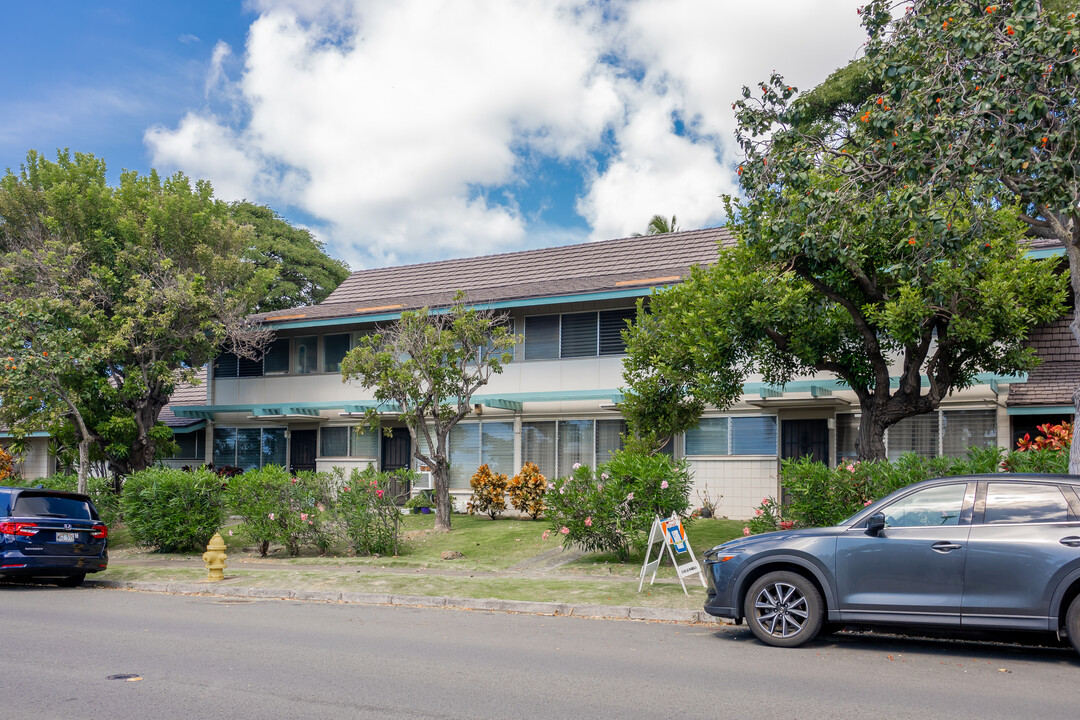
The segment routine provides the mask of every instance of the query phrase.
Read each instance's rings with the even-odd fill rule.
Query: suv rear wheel
[[[816,586],[802,575],[786,571],[779,571],[766,574],[753,583],[745,597],[744,604],[744,614],[753,633],[761,642],[780,647],[798,647],[810,641],[818,635],[823,623],[823,602]]]
[[[1066,617],[1066,628],[1068,637],[1074,649],[1080,652],[1080,594],[1071,601]]]

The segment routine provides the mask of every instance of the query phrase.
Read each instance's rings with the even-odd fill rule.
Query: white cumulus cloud
[[[719,194],[734,191],[731,102],[741,86],[763,79],[773,69],[791,71],[793,81],[810,87],[853,56],[861,40],[854,8],[847,0],[774,0],[766,6],[713,0],[641,0],[611,4],[581,0],[319,0],[258,0],[245,49],[215,45],[207,74],[208,108],[190,110],[174,127],[153,127],[144,136],[156,166],[210,179],[221,198],[245,198],[304,213],[333,253],[357,267],[518,249],[557,242],[559,228],[519,207],[535,179],[529,174],[540,162],[554,162],[582,184],[574,208],[589,226],[589,237],[606,238],[643,230],[652,213],[677,214],[683,229],[715,224],[724,219]],[[581,226],[568,226],[565,241],[582,239]]]

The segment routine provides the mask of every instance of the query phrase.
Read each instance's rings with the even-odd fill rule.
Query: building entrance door
[[[407,428],[393,428],[389,436],[383,435],[381,439],[381,460],[380,467],[383,472],[390,472],[410,468],[412,456],[411,447],[411,437]],[[410,482],[396,479],[391,482],[391,494],[401,503],[407,499],[410,491]]]
[[[801,419],[797,420],[783,420],[781,426],[781,459],[807,457],[813,460],[827,464],[829,460],[829,434],[828,421],[824,419]]]
[[[316,466],[317,430],[312,429],[308,430],[290,430],[290,472],[294,474],[301,471],[314,471]]]

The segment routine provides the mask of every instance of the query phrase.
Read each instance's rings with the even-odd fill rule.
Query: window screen
[[[578,464],[594,466],[595,433],[593,420],[569,420],[558,422],[558,443],[557,472],[561,475],[567,475],[573,472],[573,465]]]
[[[225,352],[216,357],[214,363],[214,371],[215,377],[224,378],[237,378],[239,357],[232,353]]]
[[[542,359],[551,359],[559,357],[559,315],[545,315],[543,316],[530,316],[525,318],[525,360]]]
[[[686,455],[725,455],[729,454],[728,441],[728,418],[702,418],[696,427],[685,432],[685,446],[684,450]]]
[[[350,333],[327,335],[323,337],[323,343],[324,347],[322,372],[340,372],[342,360],[348,352],[350,348]]]
[[[550,479],[556,477],[556,423],[552,421],[543,421],[539,422],[522,422],[522,448],[523,462],[531,462],[537,465],[541,473]]]
[[[960,410],[942,412],[943,432],[943,454],[950,457],[965,457],[969,447],[992,447],[997,445],[997,429],[996,412],[992,410]]]
[[[348,445],[350,428],[346,427],[325,427],[320,429],[320,457],[343,457],[348,455]]]
[[[288,444],[284,428],[264,428],[262,432],[261,455],[262,466],[271,465],[277,465],[283,467],[287,466],[287,450]]]
[[[368,430],[361,432],[354,428],[349,428],[350,440],[350,448],[349,455],[352,457],[357,457],[377,459],[379,456],[381,434],[378,431]]]
[[[288,338],[278,338],[272,342],[266,351],[263,357],[263,370],[264,374],[285,374],[289,372],[289,354],[290,342]]]
[[[452,428],[449,435],[450,466],[450,489],[470,489],[470,480],[480,465],[480,427],[478,423],[461,423]]]
[[[490,469],[496,473],[504,473],[511,478],[516,472],[514,465],[514,422],[496,421],[484,421],[480,422],[481,434],[481,454],[480,461],[489,465]]]
[[[213,461],[216,466],[232,465],[236,465],[236,445],[237,439],[236,428],[219,427],[215,427],[213,434]]]
[[[775,416],[750,416],[748,417],[732,417],[730,426],[731,438],[731,452],[735,455],[777,455],[777,420]]]
[[[910,417],[900,421],[889,428],[887,432],[888,458],[893,461],[906,452],[911,452],[923,457],[936,457],[938,453],[938,416],[936,412]]]
[[[599,312],[599,355],[625,354],[625,343],[622,337],[622,331],[626,330],[636,316],[636,308],[629,308],[617,310]]]
[[[597,312],[564,314],[561,320],[561,358],[596,356],[598,347],[597,322]]]
[[[858,433],[861,415],[857,414],[845,413],[836,415],[836,456],[839,462],[850,462],[858,459],[856,448],[856,440]]]
[[[623,445],[622,437],[626,431],[626,424],[624,420],[598,420],[596,424],[597,447],[596,452],[596,463],[599,465],[609,461],[612,452],[622,449]]]
[[[317,358],[318,338],[314,336],[302,337],[295,339],[295,366],[297,374],[309,374],[317,371]]]

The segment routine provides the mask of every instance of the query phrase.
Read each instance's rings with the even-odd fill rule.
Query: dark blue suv
[[[833,527],[783,531],[737,539],[713,548],[705,554],[708,584],[707,613],[738,622],[745,619],[758,639],[775,646],[796,647],[813,639],[823,625],[903,625],[948,629],[1041,631],[1067,638],[1080,652],[1080,476],[999,474],[940,478],[905,487]]]
[[[88,573],[98,572],[107,568],[107,527],[100,519],[91,498],[83,494],[37,488],[0,487],[0,578],[49,578],[61,586],[78,586]]]

